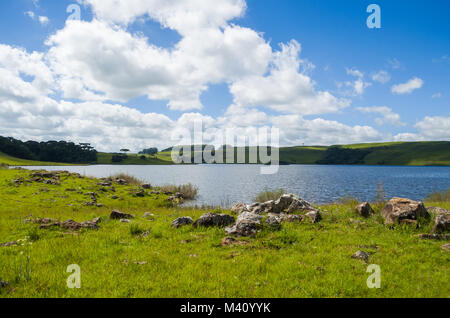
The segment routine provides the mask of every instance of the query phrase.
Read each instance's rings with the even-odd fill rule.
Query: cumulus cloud
[[[424,85],[424,81],[418,77],[414,77],[407,82],[405,83],[392,86],[391,91],[395,94],[411,94],[414,90],[419,89]]]
[[[342,94],[348,96],[358,96],[363,94],[366,88],[373,85],[369,82],[364,81],[364,73],[354,68],[350,69],[346,68],[346,74],[357,78],[353,81],[347,81],[342,83],[340,82],[338,83],[338,87],[342,90]]]
[[[375,114],[381,115],[383,117],[379,117],[375,118],[375,122],[379,125],[389,124],[401,126],[405,126],[405,124],[400,121],[400,115],[396,113],[393,112],[391,108],[384,106],[376,106],[372,107],[359,107],[356,109],[364,113]]]
[[[299,70],[303,60],[299,60],[300,44],[294,40],[287,44],[281,44],[281,51],[275,53],[272,65],[267,76],[248,76],[238,80],[231,84],[230,91],[234,97],[234,104],[241,107],[247,107],[264,106],[277,111],[285,113],[298,113],[303,115],[320,114],[338,111],[349,106],[351,101],[337,98],[328,92],[316,90],[314,81],[304,73]]]
[[[376,82],[378,82],[384,84],[390,81],[391,77],[389,73],[387,71],[383,70],[380,71],[372,75],[372,80]]]

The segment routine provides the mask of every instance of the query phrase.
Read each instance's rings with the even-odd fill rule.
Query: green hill
[[[450,142],[443,141],[441,142],[400,142],[341,145],[327,147],[323,146],[287,147],[280,148],[280,164],[346,164],[379,165],[442,166],[450,166]],[[98,153],[98,159],[96,164],[142,165],[168,165],[173,164],[170,151],[159,152],[156,156],[132,154],[128,154],[126,159],[119,162],[113,162],[113,156],[118,154],[108,153]],[[44,166],[55,165],[64,165],[56,163],[33,161],[15,158],[0,152],[0,164],[3,163],[10,165],[40,165]]]

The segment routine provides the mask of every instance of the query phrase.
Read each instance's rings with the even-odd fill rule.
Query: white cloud
[[[402,66],[401,62],[398,59],[394,58],[392,59],[388,59],[388,63],[391,67],[393,69],[400,69]]]
[[[372,107],[359,107],[356,109],[364,113],[380,114],[382,117],[375,118],[375,122],[379,125],[389,124],[401,126],[405,126],[405,124],[401,122],[399,114],[393,112],[391,108],[384,106],[376,106]]]
[[[414,77],[407,82],[405,83],[392,86],[391,91],[395,94],[409,94],[413,92],[414,90],[419,89],[424,85],[424,81],[418,77]]]
[[[48,17],[44,16],[39,16],[39,21],[41,24],[42,25],[47,25],[50,21]]]
[[[382,70],[372,75],[372,80],[380,83],[384,84],[390,81],[391,77],[389,73],[386,71]]]
[[[342,83],[340,82],[336,84],[338,84],[338,88],[343,89],[341,93],[346,96],[358,96],[364,94],[364,92],[366,88],[371,86],[372,84],[369,82],[365,82],[364,79],[364,73],[354,68],[350,69],[347,68],[346,71],[347,74],[354,77],[358,78],[354,81],[347,81]],[[345,88],[349,88],[350,89],[345,89]]]
[[[23,13],[32,19],[36,18],[35,17],[35,13],[32,11],[27,11]]]
[[[400,141],[450,141],[450,117],[439,116],[431,117],[433,116],[428,116],[423,119],[415,124],[414,127],[419,131],[416,133],[402,133],[395,136],[393,140]]]
[[[443,95],[439,92],[432,95],[433,100],[434,99],[441,98],[442,96]]]
[[[310,77],[299,70],[303,62],[299,59],[300,45],[296,41],[292,41],[288,44],[281,44],[281,51],[274,53],[273,63],[267,76],[256,75],[254,76],[248,76],[238,80],[231,84],[230,91],[234,97],[234,104],[241,107],[251,107],[264,106],[282,113],[295,113],[303,115],[320,114],[332,112],[336,112],[350,105],[350,101],[345,99],[339,99],[325,91],[319,91],[315,89],[315,84]]]

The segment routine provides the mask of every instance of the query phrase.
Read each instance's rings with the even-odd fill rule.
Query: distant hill
[[[280,148],[280,164],[323,164],[330,165],[334,164],[338,165],[342,164],[379,165],[441,166],[450,166],[450,142],[446,141],[440,142],[406,142],[374,143],[332,146],[328,147],[323,146],[285,147]],[[126,158],[118,162],[113,162],[113,156],[121,154],[105,153],[98,153],[96,164],[146,165],[172,165],[171,152],[170,148],[160,152],[156,156],[132,154],[127,154]],[[0,153],[0,164],[5,163],[11,165],[57,165],[54,163],[20,159]],[[246,150],[248,154],[248,148]]]

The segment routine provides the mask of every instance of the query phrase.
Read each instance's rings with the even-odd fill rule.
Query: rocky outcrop
[[[225,229],[225,232],[230,235],[241,236],[254,236],[262,227],[262,221],[263,217],[261,215],[251,212],[242,212],[238,217],[236,223],[232,226]]]
[[[421,234],[420,233],[419,238],[422,239],[439,240],[449,240],[450,238],[450,234]]]
[[[95,218],[94,220],[90,221],[81,222],[77,222],[73,220],[67,220],[63,222],[53,220],[49,219],[40,219],[40,224],[39,228],[42,229],[50,229],[54,227],[58,227],[66,230],[75,231],[83,229],[98,230],[99,228],[98,224],[100,223],[100,218]]]
[[[133,215],[120,212],[121,211],[113,210],[110,215],[110,219],[118,220],[123,219],[133,219],[134,217]]]
[[[440,233],[445,232],[450,230],[450,213],[444,213],[446,214],[441,214],[437,215],[435,221],[434,226],[432,232],[435,233]]]
[[[224,227],[233,224],[235,221],[234,217],[225,214],[207,213],[203,215],[200,218],[194,222],[193,226],[197,228],[198,227]]]
[[[194,223],[193,219],[190,217],[180,217],[173,221],[171,225],[172,225],[173,228],[178,228],[184,226],[189,225]]]
[[[400,224],[404,220],[416,220],[420,217],[428,218],[429,214],[422,202],[417,202],[409,199],[403,198],[392,198],[386,205],[381,212],[382,215],[385,220],[385,224]]]
[[[286,194],[281,196],[278,200],[274,201],[273,200],[262,203],[254,203],[250,205],[246,205],[242,203],[237,204],[230,210],[234,213],[239,214],[246,212],[250,212],[258,214],[263,214],[274,213],[279,214],[284,213],[291,214],[297,212],[305,212],[316,211],[316,209],[308,202],[300,198],[294,194]]]
[[[374,214],[374,212],[371,206],[368,202],[364,202],[356,207],[356,212],[360,215],[366,218]]]

